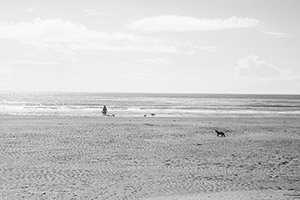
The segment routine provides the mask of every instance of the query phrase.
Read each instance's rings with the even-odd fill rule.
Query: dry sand
[[[299,119],[285,118],[162,118],[155,117],[149,118],[85,117],[42,117],[20,116],[0,116],[0,199],[123,199],[176,200],[183,199],[187,200],[206,199],[300,199],[300,126]],[[227,132],[227,138],[218,138],[214,132],[214,127]]]

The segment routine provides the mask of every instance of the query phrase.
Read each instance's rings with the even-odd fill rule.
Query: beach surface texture
[[[264,117],[242,118],[211,117],[180,118],[172,117],[139,117],[133,118],[120,117],[46,116],[8,116],[0,116],[0,199],[7,200],[30,199],[124,199],[165,200],[231,199],[300,199],[300,124],[298,118]],[[215,129],[223,131],[227,137],[217,137]]]

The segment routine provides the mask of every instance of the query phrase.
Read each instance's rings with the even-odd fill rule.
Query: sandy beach
[[[153,117],[129,118],[107,117],[57,117],[35,116],[0,116],[0,199],[130,199],[166,200],[231,199],[300,199],[300,124],[298,118],[165,118]],[[223,130],[226,134],[226,138],[218,138],[213,129]]]

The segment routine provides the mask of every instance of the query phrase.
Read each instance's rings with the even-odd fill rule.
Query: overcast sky
[[[300,0],[294,0],[104,0],[2,0],[0,4],[0,91],[57,91],[80,92],[158,92],[199,93],[263,93],[300,94]]]

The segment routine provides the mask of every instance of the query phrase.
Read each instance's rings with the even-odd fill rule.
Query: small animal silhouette
[[[217,137],[226,137],[224,132],[216,130],[214,131],[217,133]]]

